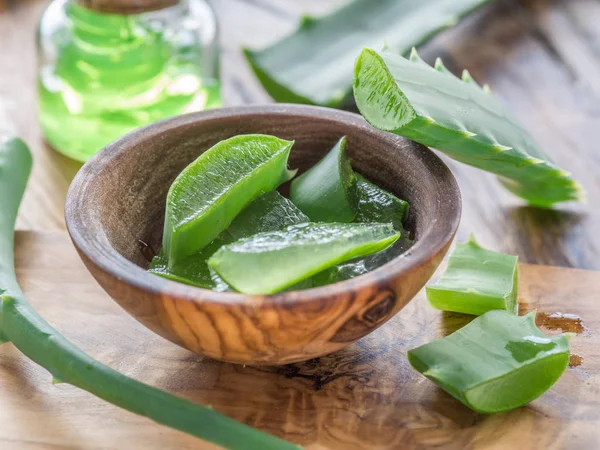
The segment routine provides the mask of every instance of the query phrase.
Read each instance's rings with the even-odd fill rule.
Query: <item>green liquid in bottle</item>
[[[205,61],[209,57],[196,32],[177,27],[182,20],[178,14],[158,20],[155,13],[132,16],[96,13],[71,2],[63,2],[62,7],[69,26],[58,30],[56,26],[49,38],[54,46],[54,60],[41,66],[39,81],[39,103],[41,124],[47,140],[55,149],[76,160],[85,161],[106,145],[134,129],[152,122],[185,113],[221,106],[220,86],[217,80],[217,61]],[[44,53],[44,17],[40,27],[40,50]],[[212,66],[213,73],[206,75],[207,68]],[[178,5],[169,9],[186,7]]]

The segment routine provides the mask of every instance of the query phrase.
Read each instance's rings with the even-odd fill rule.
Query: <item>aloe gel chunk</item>
[[[354,94],[358,108],[367,121],[377,128],[395,133],[443,152],[453,159],[497,175],[504,186],[533,205],[543,207],[550,207],[559,202],[581,199],[583,189],[568,173],[555,166],[537,145],[532,136],[508,113],[503,105],[486,89],[480,87],[465,70],[462,79],[456,77],[445,68],[440,59],[433,68],[423,62],[414,50],[410,60],[388,51],[379,53],[365,48],[357,60],[355,68]]]
[[[490,1],[482,0],[351,0],[335,11],[323,17],[304,17],[296,31],[283,39],[260,51],[245,50],[246,57],[260,82],[275,101],[282,103],[302,103],[338,107],[351,100],[352,86],[352,66],[359,51],[366,46],[380,47],[385,43],[397,53],[407,54],[413,46],[417,46],[431,39],[441,31],[458,23],[461,18]]]
[[[291,225],[309,222],[308,218],[286,198],[276,191],[270,191],[257,198],[238,215],[227,229],[220,236],[199,252],[170,267],[167,263],[167,259],[162,251],[154,258],[149,271],[162,277],[186,284],[221,292],[231,290],[225,281],[220,278],[216,272],[209,268],[207,261],[221,246],[227,243],[262,232],[279,230]]]
[[[354,221],[364,223],[372,223],[374,222],[383,223],[391,222],[397,230],[403,229],[403,224],[407,217],[409,207],[407,202],[400,199],[391,193],[383,189],[371,182],[361,175],[357,173],[355,175],[355,183],[351,190],[351,203],[356,215]]]
[[[288,287],[341,262],[380,251],[387,247],[397,240],[399,235],[390,224],[372,224],[310,223],[291,226],[284,230],[258,234],[221,247],[209,260],[209,265],[229,284],[239,291],[248,294],[272,294]]]
[[[413,244],[408,232],[403,228],[403,223],[408,214],[408,203],[389,192],[372,183],[360,174],[355,173],[355,182],[350,191],[351,204],[356,215],[354,222],[365,223],[391,223],[396,231],[400,232],[400,238],[388,248],[380,252],[335,266],[313,277],[313,286],[316,287],[350,279],[374,270],[406,252]]]
[[[167,279],[190,285],[207,289],[213,289],[217,284],[217,280],[213,278],[206,261],[223,243],[220,239],[216,239],[197,254],[186,258],[178,263],[169,267],[167,258],[161,250],[152,260],[149,272]]]
[[[519,317],[505,311],[495,310],[482,315],[451,335],[409,351],[408,360],[413,367],[441,388],[473,410],[482,413],[500,413],[523,406],[537,398],[545,392],[557,381],[568,365],[571,333],[548,336],[539,331],[535,324],[535,312]]]
[[[449,259],[448,266],[445,272],[437,282],[426,287],[426,293],[431,306],[437,309],[475,315],[480,315],[495,309],[503,309],[517,315],[518,305],[517,299],[518,289],[518,257],[490,251],[479,246],[472,235],[468,242],[457,244]]]
[[[350,202],[349,191],[354,181],[354,174],[349,159],[345,153],[346,143],[346,137],[342,137],[323,159],[310,169],[292,181],[290,188],[290,200],[314,222],[351,222],[355,215]]]
[[[239,239],[263,232],[280,230],[292,225],[310,222],[308,217],[288,199],[284,197],[277,191],[272,191],[264,194],[259,197],[241,212],[234,220],[225,232],[230,242]]]
[[[204,153],[181,172],[171,186],[167,198],[165,224],[163,238],[164,253],[168,259],[168,265],[172,266],[195,254],[211,242],[224,230],[228,227],[237,214],[261,194],[275,189],[282,183],[292,178],[295,172],[287,170],[287,161],[293,142],[266,135],[241,135],[220,142]]]

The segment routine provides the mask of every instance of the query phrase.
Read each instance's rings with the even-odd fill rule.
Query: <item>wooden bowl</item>
[[[359,115],[325,108],[293,105],[262,106],[219,109],[177,117],[159,122],[133,132],[108,146],[83,166],[70,187],[66,204],[66,221],[71,238],[86,266],[107,293],[136,319],[160,335],[196,353],[220,360],[246,364],[282,364],[306,360],[335,351],[357,340],[379,327],[404,307],[424,285],[438,266],[452,241],[460,219],[461,200],[458,186],[447,166],[430,150],[411,141],[372,128]],[[343,134],[348,137],[348,153],[356,170],[411,203],[407,226],[417,241],[407,253],[374,271],[351,280],[313,289],[261,296],[214,292],[173,282],[146,272],[153,252],[160,248],[166,197],[170,184],[184,167],[217,142],[237,134],[264,133],[296,141],[290,156],[290,167],[305,170],[318,162]]]

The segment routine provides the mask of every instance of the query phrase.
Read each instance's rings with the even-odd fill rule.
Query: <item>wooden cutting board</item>
[[[467,316],[435,312],[421,293],[399,315],[369,336],[340,352],[304,363],[278,367],[247,367],[205,360],[154,335],[128,316],[99,288],[83,266],[64,233],[44,234],[25,232],[17,234],[17,273],[29,300],[52,325],[94,357],[132,377],[200,403],[207,404],[232,417],[312,449],[406,449],[431,447],[449,449],[559,449],[598,449],[600,438],[600,273],[552,267],[521,265],[520,302],[522,313],[537,308],[539,323],[551,334],[562,329],[579,333],[572,341],[572,366],[550,391],[527,407],[505,414],[485,416],[470,411],[410,368],[405,351],[451,332],[468,321]],[[0,347],[0,449],[43,449],[54,448],[85,449],[129,448],[160,449],[213,449],[217,447],[119,409],[69,385],[52,385],[49,374],[23,357],[10,343]]]

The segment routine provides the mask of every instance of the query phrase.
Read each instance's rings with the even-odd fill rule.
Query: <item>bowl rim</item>
[[[325,107],[290,104],[267,104],[261,105],[227,107],[186,114],[162,120],[137,129],[106,146],[84,164],[69,187],[65,204],[65,219],[68,232],[73,243],[87,265],[86,259],[106,274],[138,289],[155,295],[171,297],[191,302],[240,305],[242,304],[269,307],[282,303],[302,303],[315,301],[369,288],[383,282],[396,279],[418,268],[447,247],[454,238],[461,218],[462,200],[458,183],[447,165],[431,150],[427,149],[418,160],[425,165],[427,170],[442,181],[443,187],[454,201],[440,203],[440,213],[446,220],[438,221],[406,252],[375,270],[351,279],[315,288],[264,295],[253,295],[229,292],[218,292],[169,280],[150,273],[122,255],[112,246],[100,239],[96,233],[86,232],[86,221],[81,220],[81,215],[84,210],[85,188],[103,168],[126,151],[137,141],[160,135],[180,126],[211,120],[226,119],[232,116],[293,115],[342,122],[350,126],[362,128],[370,132],[390,134],[373,128],[359,114]]]

